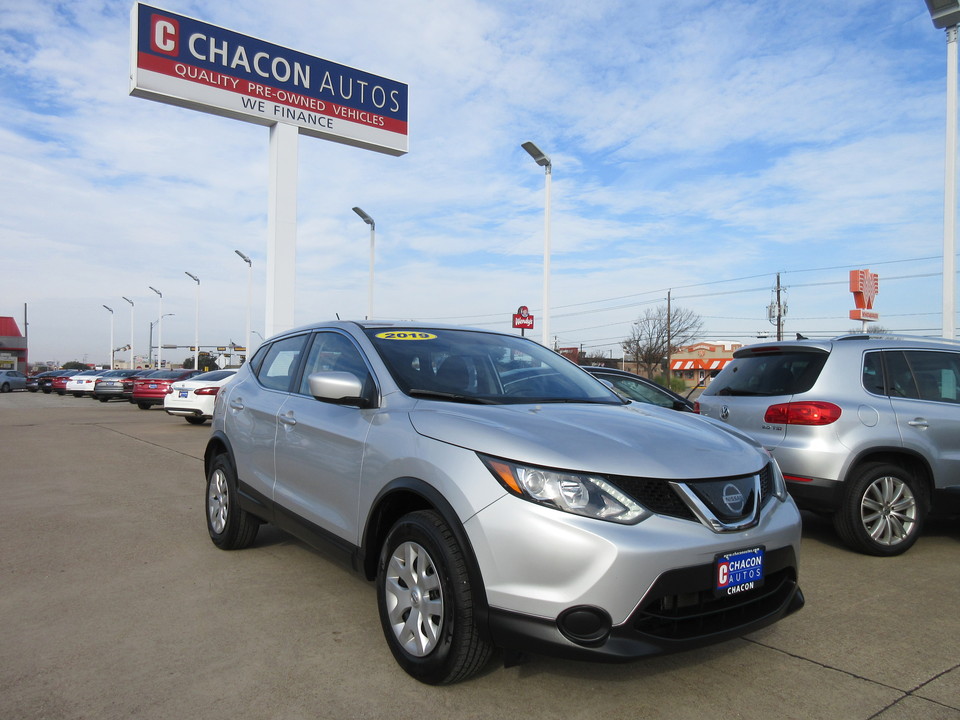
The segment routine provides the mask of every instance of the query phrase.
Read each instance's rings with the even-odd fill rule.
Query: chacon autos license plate
[[[189,391],[181,390],[179,392],[179,398],[188,398],[189,394]]]
[[[764,546],[741,550],[717,556],[715,563],[715,594],[723,596],[730,596],[758,588],[763,585],[764,571]]]

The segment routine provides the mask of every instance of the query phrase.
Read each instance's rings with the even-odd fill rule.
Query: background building
[[[27,345],[26,340],[13,317],[5,316],[0,316],[0,369],[11,370],[18,370],[27,374]]]

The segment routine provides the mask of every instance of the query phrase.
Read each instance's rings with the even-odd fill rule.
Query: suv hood
[[[439,441],[510,460],[553,468],[614,475],[682,479],[730,476],[757,472],[768,461],[762,452],[697,416],[664,409],[631,405],[550,404],[482,406],[445,406],[439,407],[418,407],[409,413],[410,421],[419,434]]]

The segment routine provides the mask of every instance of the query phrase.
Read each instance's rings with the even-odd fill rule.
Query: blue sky
[[[301,0],[206,2],[168,0],[151,4],[410,85],[410,153],[398,158],[304,137],[300,144],[295,322],[366,314],[369,232],[350,208],[359,205],[377,220],[375,315],[385,319],[424,319],[507,330],[519,304],[541,316],[544,174],[519,145],[532,140],[553,158],[551,332],[557,344],[620,356],[619,342],[644,310],[672,300],[704,317],[704,339],[750,341],[774,330],[765,313],[778,272],[787,291],[786,332],[820,336],[852,330],[848,270],[867,267],[880,275],[879,323],[891,331],[940,334],[946,46],[943,31],[934,29],[922,0],[619,0],[356,2]],[[200,344],[243,343],[248,268],[233,252],[238,248],[254,261],[253,330],[264,333],[268,135],[267,128],[128,96],[131,2],[0,0],[0,209],[0,314],[21,319],[28,304],[32,360],[105,362],[109,348],[110,306],[115,310],[115,346],[128,343],[133,307],[134,349],[145,353],[150,324],[161,310],[149,285],[163,291],[163,342],[184,345],[194,342],[195,285],[184,272],[201,277]]]

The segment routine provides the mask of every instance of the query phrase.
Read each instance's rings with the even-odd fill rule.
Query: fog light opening
[[[590,606],[577,606],[565,610],[557,619],[558,628],[565,637],[575,643],[583,646],[592,647],[600,646],[606,642],[612,626],[612,622],[609,616],[604,610]]]

